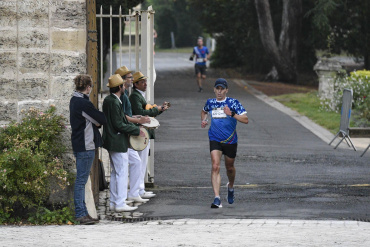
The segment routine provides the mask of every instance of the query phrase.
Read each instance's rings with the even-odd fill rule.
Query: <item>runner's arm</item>
[[[247,112],[245,111],[240,113],[242,114],[239,115],[236,113],[230,110],[231,109],[227,106],[225,106],[224,109],[225,114],[231,117],[233,117],[238,121],[245,124],[248,124],[249,121],[247,116],[246,114]]]
[[[208,113],[206,111],[202,110],[201,113],[201,127],[204,128],[205,128],[208,123],[207,116],[208,118]]]
[[[249,120],[246,114],[247,113],[239,115],[235,113],[234,118],[238,121],[245,124],[248,124]]]

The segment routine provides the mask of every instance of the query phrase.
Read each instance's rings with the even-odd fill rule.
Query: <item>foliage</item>
[[[50,210],[44,207],[39,207],[41,208],[38,208],[36,213],[32,214],[28,219],[28,222],[38,225],[51,224],[68,224],[70,225],[76,223],[74,217],[74,212],[71,208],[67,207],[64,207],[60,209]]]
[[[196,46],[197,36],[203,36],[203,29],[199,24],[194,13],[194,9],[190,8],[187,0],[146,0],[144,5],[152,5],[155,12],[155,28],[157,32],[158,36],[156,44],[161,48],[171,48],[171,32],[174,32],[175,40],[176,47],[183,47]]]
[[[209,32],[216,40],[217,45],[215,51],[212,55],[212,66],[228,68],[242,67],[247,72],[263,71],[266,72],[270,69],[271,65],[266,55],[264,54],[262,45],[260,41],[257,16],[254,5],[254,1],[250,0],[245,1],[205,0],[201,1],[189,0],[189,4],[208,34]]]
[[[364,57],[365,69],[370,69],[370,45],[368,41],[370,38],[370,1],[356,0],[349,1],[343,0],[316,0],[314,8],[306,14],[308,15],[312,15],[313,23],[313,30],[317,30],[313,34],[314,36],[316,49],[325,49],[329,45],[332,53],[333,52],[340,54],[342,50],[356,57]],[[326,43],[322,41],[329,41]]]
[[[233,0],[205,0],[201,1],[193,0],[188,0],[190,6],[193,10],[206,32],[211,34],[216,39],[217,43],[216,50],[212,56],[212,66],[216,67],[231,68],[238,67],[249,73],[266,73],[270,71],[272,64],[270,57],[266,55],[260,39],[257,15],[254,0],[247,0],[243,1]],[[297,66],[300,71],[312,71],[312,67],[316,62],[314,45],[317,40],[311,24],[312,16],[303,17],[301,34],[298,51],[298,62]],[[269,1],[271,10],[271,15],[274,27],[275,34],[280,34],[282,15],[282,1]],[[303,0],[303,13],[305,13],[314,7],[313,1],[309,0]],[[274,36],[278,39],[278,35]]]
[[[308,93],[298,93],[275,96],[273,98],[292,109],[296,111],[302,115],[306,116],[321,126],[329,130],[333,133],[335,133],[338,131],[340,123],[340,114],[332,111],[328,112],[324,111],[320,108],[321,104],[320,103],[320,99],[317,94],[317,92],[312,92]]]
[[[349,76],[345,71],[340,72],[337,77],[334,84],[334,97],[330,100],[322,100],[322,106],[325,110],[329,111],[333,109],[337,112],[340,112],[342,102],[343,90],[347,88],[353,90],[353,101],[352,106],[354,114],[355,126],[369,126],[370,120],[370,71],[363,70],[363,71],[352,72]]]
[[[0,163],[0,223],[21,215],[25,209],[31,209],[44,203],[51,191],[49,183],[53,178],[63,190],[69,183],[67,178],[68,174],[64,168],[61,156],[65,149],[60,137],[65,128],[63,117],[55,114],[56,107],[52,106],[45,112],[32,108],[26,113],[22,110],[25,116],[20,123],[14,122],[0,130]]]

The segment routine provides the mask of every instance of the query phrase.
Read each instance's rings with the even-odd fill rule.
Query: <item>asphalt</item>
[[[240,81],[229,79],[230,85],[228,96],[237,98],[247,110],[250,123],[245,125],[239,123],[237,129],[239,140],[236,164],[237,173],[236,180],[236,203],[230,206],[223,200],[224,209],[218,211],[210,210],[210,205],[213,199],[210,177],[210,160],[207,130],[200,127],[200,112],[208,98],[214,97],[212,89],[215,78],[209,77],[205,84],[203,93],[198,93],[193,74],[190,69],[189,72],[179,71],[158,72],[155,93],[157,102],[170,101],[173,107],[167,112],[158,117],[161,126],[157,133],[155,148],[155,190],[159,196],[141,207],[139,211],[148,217],[158,217],[162,219],[179,219],[185,217],[201,219],[258,218],[287,219],[334,219],[341,220],[348,219],[369,220],[368,206],[369,202],[369,156],[360,157],[360,152],[356,152],[343,145],[336,150],[295,119],[258,98],[248,87],[241,85]],[[224,167],[222,169],[222,200],[226,195],[226,186],[227,180]]]
[[[356,152],[343,145],[336,150],[326,142],[320,130],[313,131],[314,125],[309,128],[300,122],[287,112],[273,106],[251,89],[247,82],[228,78],[230,85],[228,96],[238,99],[247,110],[250,122],[248,125],[238,124],[237,130],[239,138],[238,153],[236,164],[236,202],[230,205],[223,199],[223,209],[211,209],[210,205],[213,199],[210,177],[210,162],[207,129],[200,128],[200,112],[208,98],[214,97],[212,89],[215,78],[221,75],[217,71],[210,74],[204,85],[204,93],[198,93],[191,66],[177,67],[166,69],[165,63],[185,63],[187,54],[157,54],[157,79],[155,87],[156,104],[166,101],[171,101],[171,109],[157,118],[161,125],[156,134],[155,149],[155,186],[152,190],[158,194],[149,203],[141,205],[136,213],[113,218],[118,221],[108,220],[109,212],[107,208],[107,190],[101,193],[99,212],[103,220],[95,226],[68,226],[0,227],[2,235],[0,246],[59,246],[74,245],[89,246],[93,245],[156,246],[357,246],[369,246],[370,217],[368,207],[370,186],[369,153],[360,159],[361,152]],[[222,167],[222,197],[226,196],[226,174]],[[131,217],[133,223],[128,223]]]

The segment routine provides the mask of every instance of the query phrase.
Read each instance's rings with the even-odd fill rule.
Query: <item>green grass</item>
[[[338,132],[340,123],[340,114],[335,112],[328,112],[321,109],[320,101],[317,95],[317,92],[311,92],[309,93],[298,93],[281,95],[272,97],[273,98],[288,107],[309,118],[316,123],[332,132],[334,134]]]

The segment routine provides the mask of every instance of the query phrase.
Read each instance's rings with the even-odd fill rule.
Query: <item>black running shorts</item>
[[[217,150],[222,151],[222,153],[230,158],[234,158],[236,157],[237,149],[237,143],[233,144],[230,144],[220,143],[216,141],[210,141],[210,152],[214,151],[212,150]]]
[[[195,64],[195,73],[196,75],[200,73],[202,75],[206,75],[206,65],[203,65]]]

